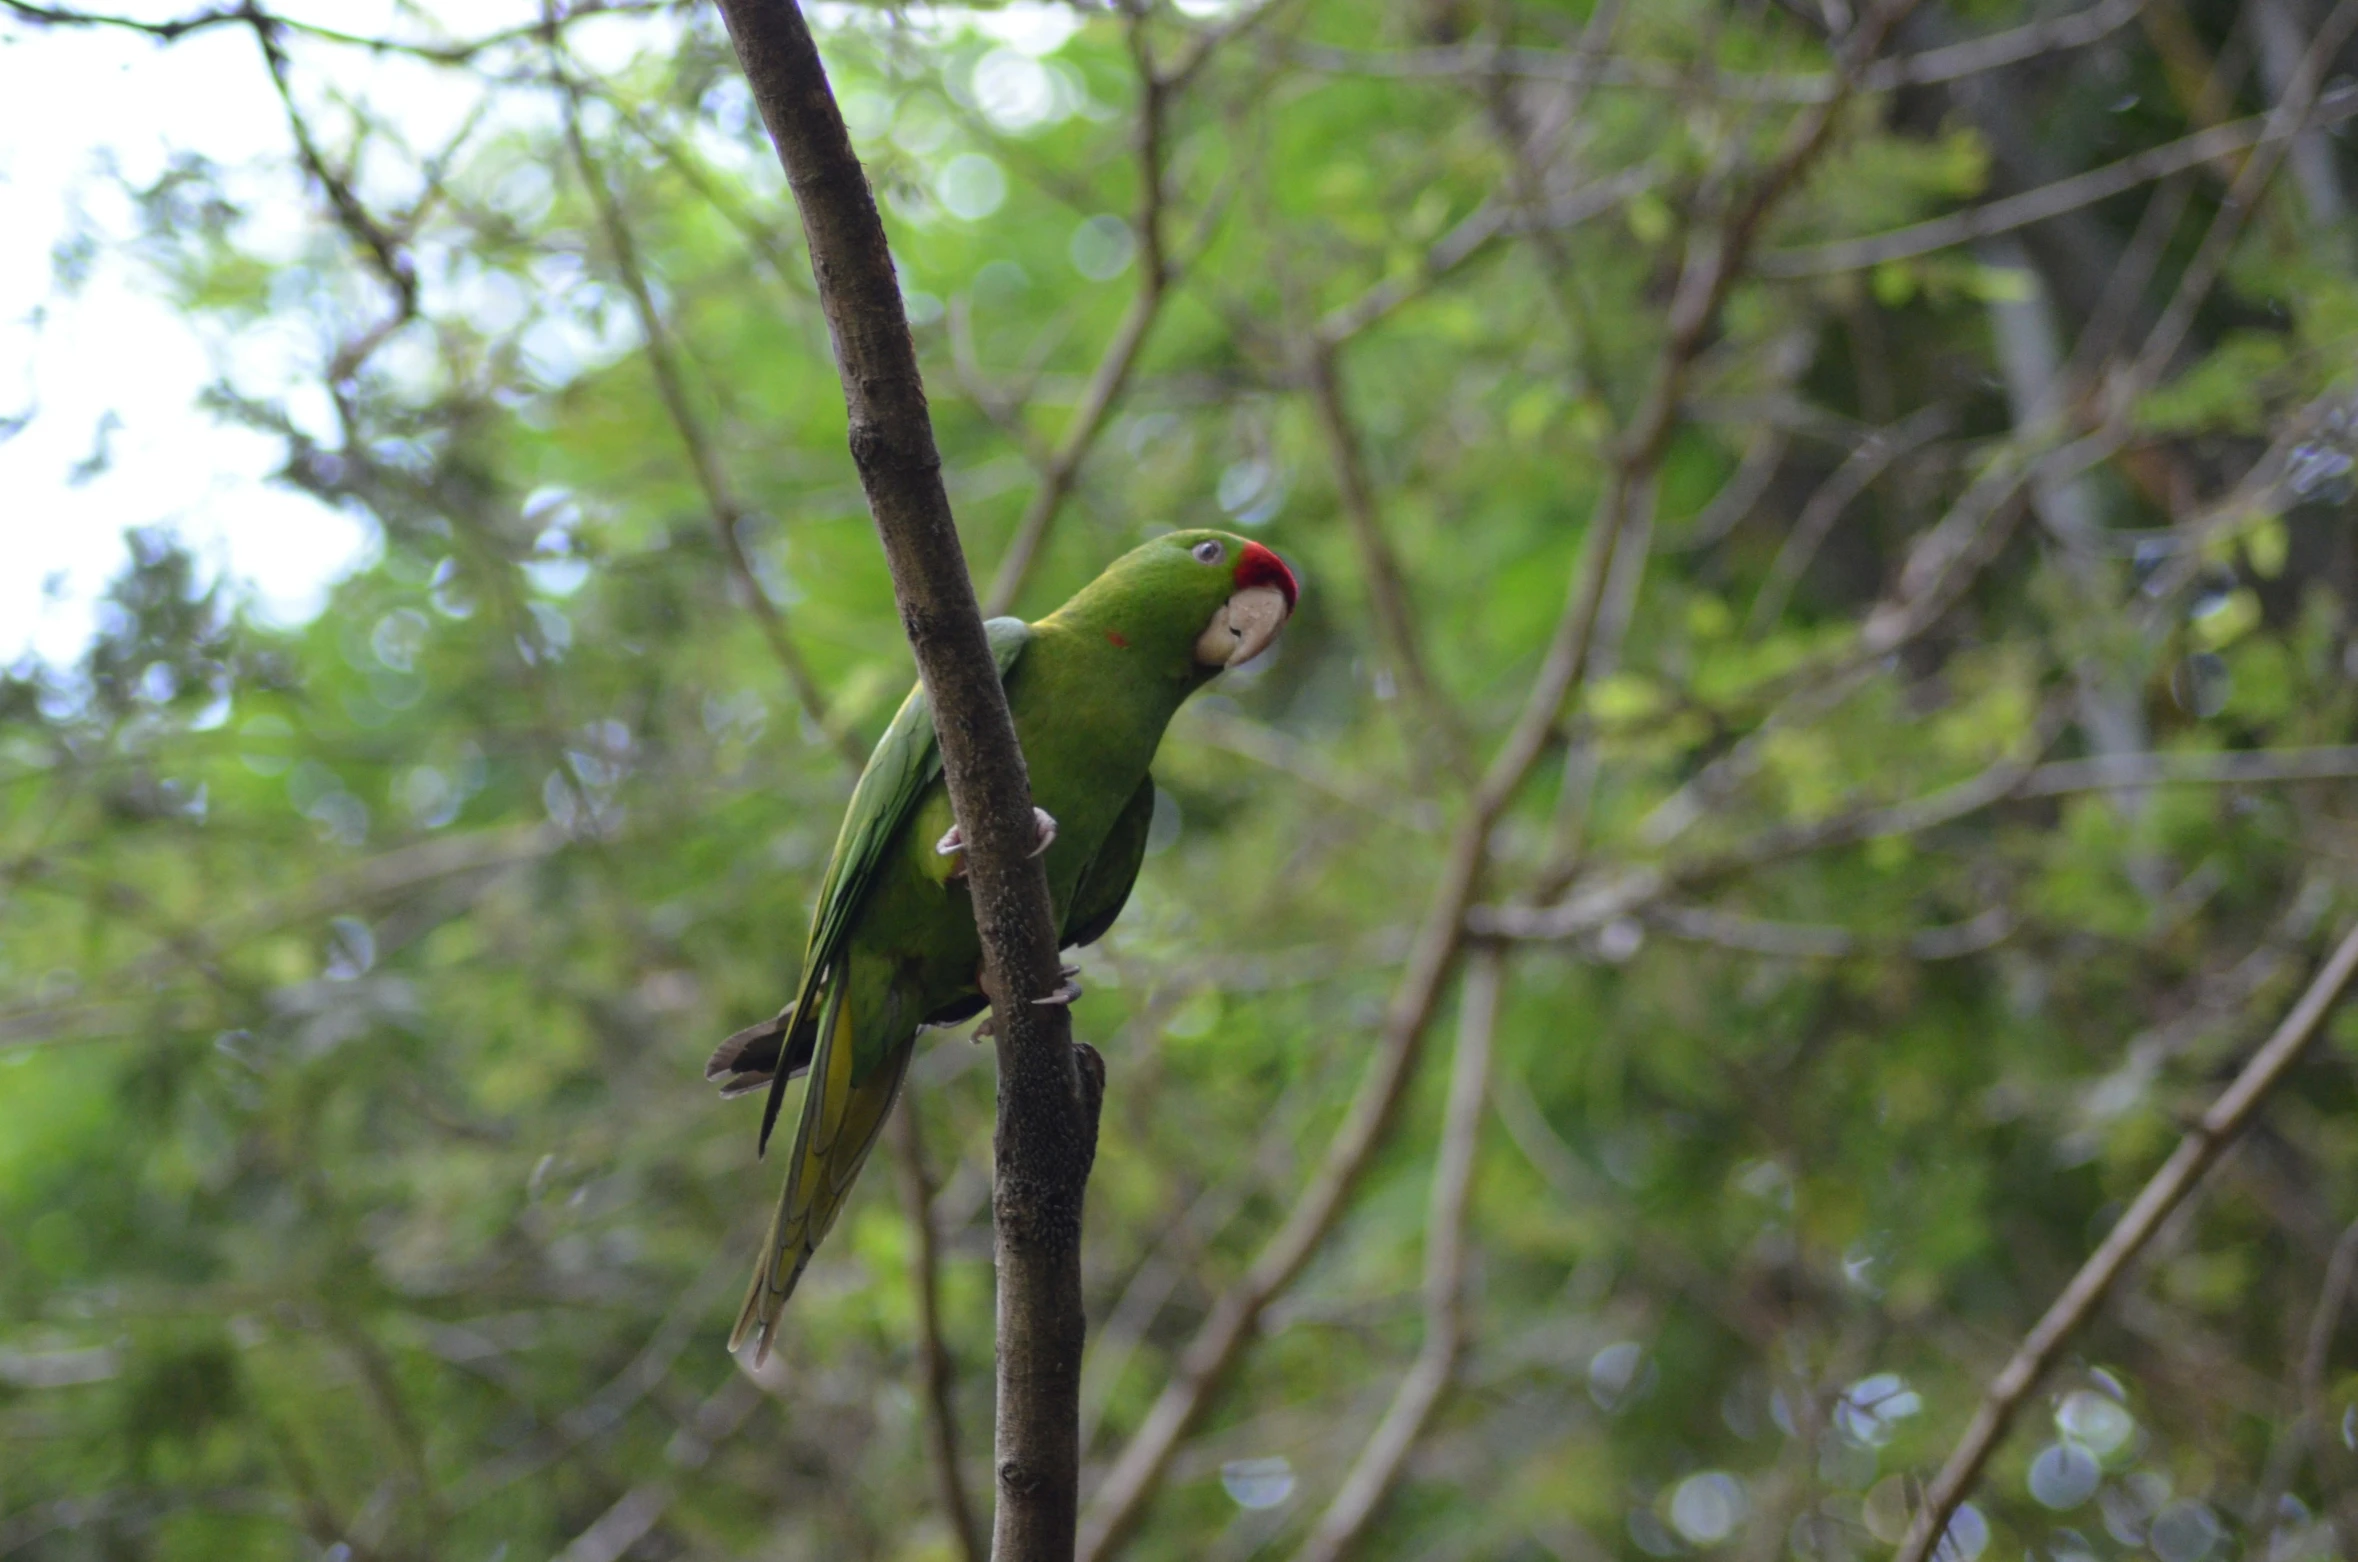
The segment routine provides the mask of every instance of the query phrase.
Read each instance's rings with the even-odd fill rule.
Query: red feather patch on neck
[[[1288,567],[1273,551],[1254,541],[1246,541],[1239,555],[1234,578],[1238,590],[1265,585],[1275,587],[1284,595],[1289,616],[1298,601],[1299,586],[1296,578]]]

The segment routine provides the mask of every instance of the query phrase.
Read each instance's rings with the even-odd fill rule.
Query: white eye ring
[[[1216,565],[1222,561],[1225,551],[1223,543],[1217,539],[1207,539],[1194,546],[1191,550],[1192,556],[1201,563],[1208,565]]]

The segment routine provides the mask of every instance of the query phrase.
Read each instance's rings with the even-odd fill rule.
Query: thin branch
[[[1339,1490],[1296,1557],[1298,1562],[1338,1562],[1354,1549],[1394,1485],[1409,1454],[1448,1387],[1464,1345],[1465,1229],[1489,1078],[1504,959],[1497,945],[1485,945],[1468,959],[1460,998],[1460,1022],[1440,1144],[1431,1184],[1424,1269],[1424,1336],[1418,1354]]]
[[[2261,145],[2284,142],[2304,129],[2328,127],[2358,116],[2358,86],[2342,86],[2317,97],[2313,109],[2292,123],[2279,123],[2276,114],[2256,116],[2200,132],[2033,190],[1878,235],[1765,252],[1757,258],[1755,273],[1769,278],[1796,278],[1854,271],[1926,254],[2020,229],[2217,159]]]
[[[2345,936],[2281,1024],[2204,1114],[2017,1348],[1991,1385],[1960,1441],[1930,1487],[1898,1553],[1896,1562],[1926,1562],[2024,1402],[2071,1338],[2096,1312],[2123,1271],[2135,1260],[2165,1220],[2247,1126],[2260,1104],[2298,1060],[2358,969],[2358,925]]]
[[[727,1256],[717,1255],[693,1281],[681,1290],[638,1352],[621,1371],[520,1446],[471,1468],[448,1496],[452,1511],[469,1509],[519,1481],[538,1475],[585,1443],[611,1430],[625,1415],[663,1383],[700,1328],[713,1300],[723,1293],[735,1263]]]
[[[1131,224],[1138,241],[1139,282],[1126,311],[1044,470],[985,596],[984,612],[995,615],[1010,610],[1028,580],[1041,548],[1107,418],[1125,388],[1176,275],[1164,232],[1167,155],[1165,137],[1169,85],[1158,75],[1145,48],[1142,21],[1133,18],[1130,28],[1131,45],[1138,72],[1141,95],[1136,141],[1140,185],[1139,208]]]
[[[632,1486],[559,1553],[553,1562],[618,1562],[656,1527],[672,1502],[674,1491],[670,1481],[656,1480]]]
[[[1495,905],[1474,908],[1469,914],[1469,930],[1477,936],[1525,939],[1559,939],[1580,936],[1656,903],[1669,894],[1768,863],[1814,851],[1886,837],[1920,833],[1988,807],[2014,794],[2060,728],[2061,702],[2050,702],[2033,726],[2027,742],[1977,774],[1925,796],[1894,805],[1864,807],[1823,820],[1771,827],[1733,848],[1670,864],[1622,868],[1574,882],[1567,897],[1554,905]]]
[[[1735,423],[1744,430],[1745,443],[1736,471],[1665,548],[1672,553],[1690,553],[1715,545],[1750,515],[1779,471],[1794,436],[1807,433],[1853,449],[1866,436],[1851,426],[1850,421],[1812,406],[1792,394],[1792,386],[1818,356],[1818,331],[1812,322],[1784,333],[1767,352],[1762,392],[1733,399],[1690,397],[1683,414],[1692,421]]]
[[[1947,405],[1936,403],[1885,429],[1870,434],[1804,504],[1757,595],[1747,621],[1747,632],[1757,637],[1781,618],[1791,591],[1843,512],[1898,459],[1945,432],[1952,425],[1953,415]]]
[[[2041,797],[2100,790],[2186,784],[2265,784],[2358,777],[2358,745],[2200,754],[2180,753],[2125,754],[2049,763],[2031,772],[2016,791],[2020,797]]]
[[[2302,1461],[2318,1447],[2318,1432],[2325,1424],[2325,1378],[2333,1342],[2358,1275],[2358,1222],[2345,1228],[2331,1250],[2317,1300],[2302,1338],[2302,1352],[2293,1365],[2294,1413],[2278,1427],[2246,1517],[2247,1528],[2259,1533],[2274,1521],[2280,1499],[2297,1476]]]
[[[1565,699],[1582,672],[1601,594],[1626,514],[1624,485],[1615,482],[1589,531],[1546,664],[1527,697],[1522,717],[1486,773],[1465,818],[1459,824],[1417,930],[1372,1059],[1316,1172],[1243,1278],[1218,1298],[1156,1401],[1093,1498],[1078,1556],[1089,1562],[1109,1555],[1138,1523],[1183,1439],[1240,1360],[1265,1311],[1307,1264],[1344,1209],[1384,1141],[1422,1053],[1426,1032],[1462,946],[1466,916],[1486,864],[1490,832],[1535,764]],[[1651,504],[1650,482],[1637,502]]]
[[[1279,728],[1257,722],[1201,700],[1185,708],[1179,719],[1191,740],[1205,742],[1289,776],[1312,789],[1419,834],[1435,834],[1440,826],[1440,814],[1430,802],[1405,802],[1390,789],[1338,770],[1312,745]]]
[[[960,1468],[954,1398],[956,1371],[943,1334],[939,1294],[939,1242],[932,1212],[933,1189],[924,1158],[922,1129],[917,1114],[915,1092],[904,1091],[887,1120],[900,1194],[911,1242],[911,1282],[917,1317],[920,1401],[928,1451],[942,1511],[963,1562],[987,1562],[987,1545],[976,1520]]]
[[[1761,225],[1827,143],[1842,104],[1837,100],[1801,117],[1775,159],[1723,224],[1696,234],[1690,245],[1653,383],[1632,423],[1586,535],[1555,632],[1516,721],[1476,787],[1424,910],[1369,1065],[1317,1171],[1243,1278],[1218,1297],[1165,1387],[1092,1499],[1078,1554],[1084,1562],[1105,1559],[1140,1523],[1181,1442],[1234,1370],[1268,1306],[1309,1261],[1343,1210],[1381,1145],[1422,1052],[1426,1030],[1462,947],[1467,914],[1486,868],[1490,835],[1546,747],[1586,669],[1603,596],[1626,528],[1640,511],[1651,522],[1655,473],[1679,417],[1682,388]],[[1873,55],[1915,0],[1886,0],[1854,30],[1846,69]],[[1382,314],[1360,315],[1352,331]]]
[[[1666,867],[1638,869],[1582,891],[1553,907],[1480,906],[1471,913],[1471,930],[1485,936],[1550,939],[1580,936],[1677,888],[1690,887],[1775,860],[1871,840],[1917,835],[2007,801],[2148,786],[2263,784],[2358,778],[2358,746],[2208,754],[2142,753],[2036,764],[2035,759],[2060,730],[2061,704],[2052,704],[2035,723],[2024,749],[1963,781],[1900,804],[1871,806],[1810,823],[1772,827],[1735,848]],[[1645,892],[1632,899],[1631,885],[1643,882]]]
[[[1835,926],[1771,921],[1707,907],[1660,903],[1644,910],[1646,923],[1677,938],[1781,958],[1841,958],[1870,953],[1889,953],[1929,961],[1957,959],[1992,947],[2010,935],[2015,925],[2011,912],[1997,906],[1963,922],[1896,935],[1886,933],[1866,934]]]
[[[1444,740],[1451,755],[1463,753],[1463,738],[1453,708],[1439,696],[1428,675],[1417,636],[1403,570],[1383,526],[1361,448],[1344,406],[1336,346],[1321,342],[1309,352],[1305,374],[1316,419],[1327,446],[1342,509],[1358,553],[1377,635],[1390,669],[1433,734]]]
[[[331,168],[295,98],[291,65],[281,40],[282,21],[250,5],[233,14],[250,25],[295,142],[300,165],[326,194],[336,224],[366,258],[369,268],[393,295],[393,307],[388,316],[338,348],[328,369],[327,384],[348,429],[353,420],[347,384],[384,339],[417,316],[420,302],[419,283],[402,235],[389,228],[372,214],[347,175]]]
[[[1453,48],[1378,52],[1297,43],[1291,52],[1303,64],[1317,70],[1397,78],[1500,76],[1595,86],[1636,88],[1691,94],[1701,86],[1718,99],[1799,105],[1826,103],[1840,90],[1837,73],[1747,73],[1718,71],[1692,62],[1477,44]],[[2137,17],[2150,0],[2101,0],[2083,11],[1873,65],[1859,75],[1857,89],[1872,92],[1952,81],[2045,55],[2097,43]]]
[[[2335,103],[2358,115],[2358,85],[2346,85],[2337,92],[2318,96],[2326,74],[2342,45],[2358,27],[2358,0],[2341,0],[2320,28],[2269,115],[2252,156],[2242,165],[2135,364],[2133,384],[2155,384],[2194,324],[2194,316],[2225,269],[2245,221],[2293,143],[2305,130],[2334,122]]]
[[[1090,1391],[1083,1422],[1084,1448],[1093,1440],[1107,1404],[1139,1344],[1146,1338],[1174,1291],[1206,1257],[1210,1245],[1251,1201],[1282,1182],[1292,1170],[1304,1100],[1316,1093],[1312,1076],[1306,1074],[1293,1081],[1263,1115],[1253,1148],[1223,1178],[1194,1196],[1133,1274],[1107,1318],[1089,1367]],[[1184,989],[1150,1000],[1134,1024],[1141,1035],[1155,1031],[1188,994]],[[1210,970],[1200,973],[1206,989],[1237,992],[1227,974]]]
[[[1087,1562],[1110,1556],[1141,1520],[1181,1443],[1240,1361],[1265,1312],[1316,1252],[1374,1159],[1419,1060],[1427,1025],[1455,963],[1465,913],[1478,884],[1489,829],[1469,823],[1457,829],[1395,990],[1370,1063],[1317,1169],[1243,1277],[1218,1296],[1144,1420],[1132,1435],[1092,1498],[1077,1556]]]
[[[1495,241],[1540,227],[1559,232],[1583,224],[1662,182],[1662,170],[1646,164],[1596,180],[1534,212],[1526,212],[1510,201],[1495,199],[1482,204],[1427,249],[1417,269],[1408,275],[1389,277],[1320,318],[1315,337],[1323,346],[1339,346],[1376,324],[1402,306],[1428,292],[1459,269],[1486,252]]]
[[[563,123],[569,148],[598,217],[599,228],[639,324],[650,372],[701,494],[725,561],[804,713],[856,774],[866,757],[857,737],[832,716],[824,693],[793,638],[781,610],[765,590],[744,547],[740,529],[748,514],[732,490],[719,456],[690,397],[667,328],[656,305],[630,227],[580,125],[581,89],[563,68],[558,69],[567,104]]]
[[[2332,1344],[2358,1275],[2358,1222],[2346,1228],[2334,1246],[2318,1302],[2305,1338],[2299,1381],[2307,1434],[2313,1438],[2324,1423],[2325,1380]]]
[[[321,42],[360,49],[375,54],[404,56],[446,66],[465,66],[492,49],[544,38],[549,24],[542,22],[519,24],[454,43],[437,44],[347,32],[300,19],[275,14],[251,3],[218,7],[163,20],[149,20],[116,14],[37,5],[24,0],[0,0],[0,8],[23,20],[44,27],[103,28],[130,31],[167,44],[222,25],[263,25]],[[590,17],[620,15],[650,16],[678,10],[678,0],[578,0],[555,20],[560,28]]]
[[[156,987],[176,964],[203,970],[217,963],[223,953],[269,933],[393,897],[448,878],[479,872],[497,876],[547,857],[567,844],[564,832],[551,824],[496,829],[427,841],[389,851],[347,870],[323,875],[316,883],[233,920],[218,918],[169,939],[169,945],[90,978],[86,990],[99,993],[144,993]],[[119,1035],[154,1022],[153,1000],[116,1003],[47,1003],[0,1010],[0,1051]]]
[[[849,442],[892,572],[895,595],[933,713],[953,814],[964,835],[972,903],[984,959],[983,985],[996,1013],[999,1078],[994,1187],[998,1377],[994,1556],[1001,1562],[1070,1562],[1077,1504],[1079,1387],[1083,1339],[1080,1244],[1084,1191],[1094,1152],[1105,1074],[1095,1052],[1072,1046],[1066,1006],[1040,1003],[1063,983],[1045,869],[1035,854],[1030,784],[946,495],[923,386],[882,222],[805,19],[790,0],[720,0],[734,47],[795,194],[835,349],[849,416]]]
[[[1555,865],[1539,893],[1554,894],[1576,873],[1587,848],[1600,756],[1595,723],[1583,712],[1573,718],[1563,745],[1563,768],[1550,827],[1547,857]],[[1618,549],[1606,582],[1585,679],[1592,687],[1616,674],[1654,541],[1654,515],[1646,510],[1633,519],[1630,535]]]

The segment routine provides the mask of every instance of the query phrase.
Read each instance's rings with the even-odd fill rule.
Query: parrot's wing
[[[1122,911],[1139,875],[1154,814],[1155,789],[1151,776],[1144,779],[1125,805],[1096,854],[1083,871],[1064,922],[1060,944],[1064,947],[1085,946],[1102,937]]]
[[[848,979],[830,983],[823,1005],[818,1041],[783,1190],[729,1346],[732,1352],[757,1331],[756,1366],[767,1356],[782,1310],[814,1252],[832,1224],[878,1136],[914,1049],[907,1038],[890,1048],[882,1065],[857,1078],[857,1022]]]
[[[821,1036],[819,993],[838,966],[859,911],[883,863],[888,846],[942,768],[930,707],[921,683],[911,691],[867,761],[847,808],[817,900],[795,998],[773,1022],[731,1038],[707,1067],[708,1078],[728,1074],[731,1094],[759,1087],[759,1074],[767,1073],[768,1092],[758,1145],[764,1150],[779,1115],[786,1081],[810,1067]],[[989,620],[984,629],[1003,681],[1032,637],[1025,622],[1009,617]],[[776,1035],[775,1053],[770,1053],[764,1031]]]

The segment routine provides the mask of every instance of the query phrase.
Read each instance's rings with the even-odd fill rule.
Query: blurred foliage
[[[330,344],[282,397],[223,387],[221,415],[284,437],[287,482],[369,517],[377,558],[298,628],[258,622],[167,531],[142,531],[78,667],[19,666],[0,684],[0,1556],[943,1558],[916,1373],[911,1235],[880,1164],[794,1300],[780,1358],[759,1375],[721,1350],[775,1175],[698,1075],[709,1046],[786,992],[850,774],[828,735],[879,732],[910,676],[784,183],[709,10],[578,21],[565,34],[589,141],[743,514],[734,522],[760,586],[827,695],[801,708],[748,607],[646,357],[611,237],[567,152],[550,57],[530,38],[433,68],[492,109],[447,149],[403,136],[397,98],[340,98],[355,52],[281,34],[326,167],[381,206],[390,269],[348,216],[290,252],[200,157],[141,193],[136,241],[158,287],[232,337],[264,329]],[[1486,899],[1533,906],[1662,866],[1672,886],[1624,913],[1514,949],[1469,1222],[1469,1342],[1452,1389],[1362,1550],[1371,1557],[1880,1555],[1992,1371],[2357,910],[2358,781],[2024,792],[1928,826],[1746,855],[1768,832],[1940,793],[2012,758],[2176,757],[2348,743],[2358,652],[2347,392],[2358,306],[2348,235],[2279,174],[2164,373],[2098,468],[2013,506],[1977,574],[1896,647],[1864,642],[1951,505],[2009,452],[2042,448],[2007,395],[2004,310],[2051,295],[2063,357],[2095,302],[2072,265],[2116,281],[2131,328],[2120,363],[2195,257],[2236,159],[2081,210],[2032,272],[1964,248],[1865,271],[1746,277],[1690,384],[1661,466],[1652,553],[1616,656],[1493,835]],[[1680,254],[1798,110],[1713,94],[1715,74],[1828,68],[1815,7],[1632,7],[1613,56],[1659,68],[1587,90],[1468,68],[1362,70],[1342,49],[1572,56],[1584,4],[1297,0],[1222,34],[1224,12],[824,11],[826,48],[886,212],[930,381],[948,479],[978,576],[999,558],[1143,275],[1137,48],[1196,73],[1161,89],[1164,245],[1183,264],[1018,606],[1051,606],[1156,530],[1226,516],[1294,560],[1307,583],[1282,650],[1173,726],[1158,774],[1166,801],[1136,899],[1084,959],[1077,1024],[1112,1083],[1089,1210],[1089,1480],[1143,1417],[1196,1323],[1282,1220],[1346,1105],[1464,798],[1370,617],[1373,595],[1302,367],[1317,322],[1390,286],[1400,303],[1340,344],[1344,405],[1438,701],[1478,759],[1539,667],[1619,431],[1652,374]],[[2068,1558],[2342,1555],[2358,1534],[2358,1343],[2299,1369],[2341,1231],[2358,1214],[2358,1024],[2340,1021],[2259,1128],[2079,1346],[1990,1472],[1960,1554]],[[1301,1539],[1420,1338],[1417,1304],[1443,1069],[1428,1064],[1367,1184],[1253,1345],[1128,1549],[1141,1559],[1275,1556]],[[2237,115],[2263,112],[2248,6],[2155,0],[2140,20],[2054,58],[1862,98],[1761,239],[1772,254],[1890,228],[2160,143],[2209,122],[2184,95],[2188,49]],[[987,1498],[991,1277],[988,1052],[938,1037],[912,1075],[938,1192],[948,1344],[969,1483]],[[1801,516],[1874,430],[1926,406],[1949,421],[1895,452],[1755,614]],[[1543,221],[1426,275],[1436,247],[1499,202],[1535,210],[1574,182],[1646,177],[1576,227]],[[1925,8],[1908,49],[2023,24],[2015,3]],[[2149,198],[2185,220],[2133,242]],[[2097,518],[2076,541],[2051,520],[2068,502]]]

